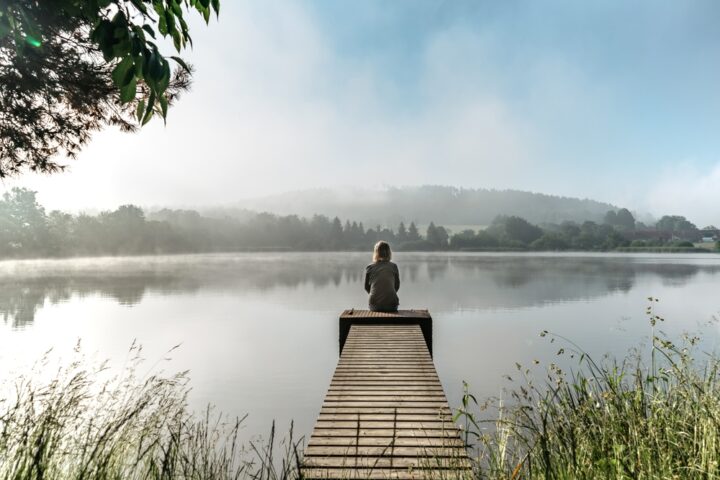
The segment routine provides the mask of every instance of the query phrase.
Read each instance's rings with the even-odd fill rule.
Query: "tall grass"
[[[226,479],[251,478],[272,480],[296,478],[299,464],[298,443],[292,439],[292,426],[289,437],[282,441],[276,439],[274,425],[266,442],[241,446],[237,439],[242,419],[228,420],[209,408],[199,417],[189,411],[186,399],[189,391],[187,371],[171,375],[139,373],[144,364],[139,346],[132,346],[127,367],[118,376],[110,376],[107,365],[85,361],[80,352],[69,366],[61,368],[48,381],[40,381],[49,365],[46,356],[36,367],[37,371],[19,378],[10,388],[12,393],[0,401],[0,479]],[[279,462],[275,457],[277,448],[281,448]]]
[[[538,383],[528,369],[518,366],[524,381],[511,392],[510,405],[495,404],[493,419],[479,421],[481,408],[473,398],[465,400],[457,413],[467,426],[466,436],[476,451],[476,478],[505,479],[531,478],[550,479],[720,479],[720,360],[715,354],[704,354],[698,350],[699,337],[684,335],[678,346],[661,334],[656,333],[656,325],[664,319],[655,314],[651,304],[647,312],[652,331],[651,355],[633,354],[622,360],[610,359],[596,361],[567,339],[555,336],[568,345],[557,353],[572,356],[579,363],[568,373],[555,364],[549,366],[545,377]],[[489,421],[494,428],[484,428],[483,423]]]
[[[699,352],[699,338],[685,335],[676,344],[655,330],[664,319],[655,314],[652,298],[648,313],[652,341],[648,351],[617,359],[594,360],[569,340],[544,332],[540,335],[565,344],[557,352],[575,366],[567,371],[551,363],[542,377],[534,377],[531,369],[517,365],[522,378],[504,402],[478,402],[467,385],[455,418],[473,459],[471,470],[463,458],[451,459],[456,469],[428,458],[420,467],[428,470],[428,478],[534,479],[720,479],[720,357]],[[168,376],[138,373],[143,365],[139,347],[132,347],[129,365],[119,376],[109,377],[107,367],[78,359],[45,383],[37,380],[42,375],[27,375],[14,384],[13,395],[0,401],[0,479],[226,479],[249,478],[267,480],[300,478],[301,442],[293,439],[292,427],[284,440],[277,439],[274,424],[265,442],[239,445],[238,434],[242,419],[229,420],[208,408],[202,416],[193,415],[187,408],[188,372]]]

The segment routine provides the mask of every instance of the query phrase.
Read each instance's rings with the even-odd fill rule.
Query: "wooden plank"
[[[383,429],[412,430],[451,430],[457,432],[453,422],[445,422],[437,419],[425,421],[385,420],[364,420],[360,421],[350,420],[323,420],[319,419],[316,423],[315,428],[328,428],[337,429],[341,428],[355,430],[358,428],[370,429],[374,428]]]
[[[387,446],[393,444],[397,446],[410,446],[414,447],[443,446],[464,447],[461,439],[449,437],[359,437],[352,436],[348,437],[334,436],[324,437],[323,435],[310,438],[309,445],[326,446],[338,446],[342,447],[353,446]]]
[[[429,478],[439,472],[438,478],[457,478],[468,473],[469,461],[457,428],[452,421],[451,411],[428,349],[427,338],[419,324],[404,323],[400,325],[350,323],[341,355],[304,455],[303,474],[305,478]],[[360,314],[356,311],[342,314],[349,318]],[[385,314],[368,318],[395,318]]]
[[[349,407],[336,407],[323,407],[320,412],[320,414],[345,414],[347,413],[364,415],[377,414],[393,414],[397,413],[398,416],[404,414],[408,415],[413,414],[452,414],[448,406],[441,408],[434,408],[422,407],[418,408],[412,407],[368,407],[361,409]]]
[[[340,413],[331,414],[325,413],[321,413],[318,417],[318,421],[359,421],[363,422],[367,419],[375,421],[418,421],[420,422],[438,420],[451,422],[451,414],[446,414],[439,415],[437,414],[402,414],[404,413],[367,414],[361,415],[349,413],[344,414]]]
[[[420,438],[458,438],[457,430],[454,431],[438,429],[432,430],[400,430],[391,428],[379,429],[365,428],[363,427],[358,430],[354,429],[328,428],[316,428],[313,430],[312,437],[318,436],[331,437],[378,437],[399,438],[405,437]]]
[[[317,446],[319,445],[308,446],[305,450],[305,455],[326,457],[333,456],[351,457],[355,456],[364,457],[370,457],[387,456],[391,453],[393,456],[414,457],[426,457],[430,456],[445,457],[456,457],[465,453],[463,445],[453,446],[434,446],[430,445],[422,447],[408,446],[397,446],[392,443],[384,446]]]
[[[308,467],[346,467],[351,465],[355,467],[378,468],[398,468],[402,469],[413,468],[418,468],[424,463],[429,467],[435,467],[437,462],[443,468],[462,467],[467,468],[470,466],[466,453],[463,457],[455,457],[451,458],[443,457],[432,457],[425,455],[416,455],[411,457],[403,456],[373,456],[357,457],[315,456],[313,455],[304,457],[304,464]]]
[[[431,479],[444,480],[471,479],[472,477],[469,473],[457,471],[426,469],[388,469],[375,467],[371,469],[357,468],[345,469],[347,468],[315,468],[304,470],[304,478],[308,480],[335,479],[390,480],[417,480],[422,479],[426,480]]]

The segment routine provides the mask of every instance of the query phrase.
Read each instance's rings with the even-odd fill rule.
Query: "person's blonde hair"
[[[391,260],[392,254],[390,246],[386,241],[379,241],[374,245],[373,258],[373,262],[383,261],[387,261]]]

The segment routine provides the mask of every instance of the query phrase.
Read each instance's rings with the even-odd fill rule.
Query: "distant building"
[[[663,242],[674,241],[683,241],[698,242],[704,235],[698,230],[682,230],[678,231],[662,230],[654,228],[646,228],[644,229],[637,229],[633,231],[624,233],[625,237],[631,240],[646,240],[644,241],[654,240]]]
[[[637,229],[633,231],[628,232],[624,235],[630,240],[654,240],[667,241],[671,240],[673,236],[671,232],[667,231],[663,231],[652,228],[646,228],[642,229]]]
[[[702,236],[702,241],[707,243],[716,241],[720,240],[720,229],[712,225],[700,229],[701,238]]]

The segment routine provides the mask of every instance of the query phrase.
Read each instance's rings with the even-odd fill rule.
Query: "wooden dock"
[[[431,357],[432,320],[427,311],[401,311],[396,314],[382,314],[360,310],[349,310],[340,317],[340,358],[304,456],[302,476],[309,479],[385,478],[400,479],[431,478],[460,478],[467,475],[469,462],[457,428],[452,422],[450,409]]]

